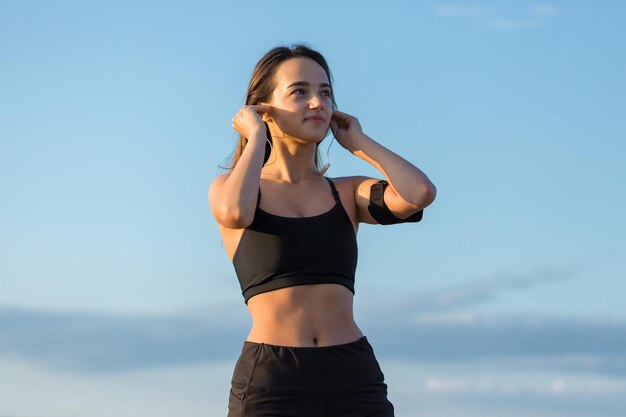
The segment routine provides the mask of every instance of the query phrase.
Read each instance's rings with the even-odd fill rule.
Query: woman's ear
[[[262,120],[267,124],[271,134],[272,138],[284,138],[285,135],[270,115],[266,113],[262,113]],[[271,107],[271,104],[264,102],[259,102],[258,104],[266,105],[270,105],[270,111],[273,111],[273,107]]]

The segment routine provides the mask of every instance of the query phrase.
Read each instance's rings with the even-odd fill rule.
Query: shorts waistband
[[[325,346],[314,347],[302,346],[292,346],[276,345],[260,342],[244,341],[244,350],[247,348],[256,347],[254,348],[263,347],[273,349],[286,349],[304,352],[308,350],[323,350],[334,349],[344,347],[351,347],[357,345],[369,343],[365,335],[354,341],[341,344]]]

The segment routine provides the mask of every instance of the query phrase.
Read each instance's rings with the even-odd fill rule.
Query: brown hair
[[[306,57],[312,59],[320,65],[325,71],[332,89],[332,78],[330,70],[326,61],[320,53],[303,44],[294,44],[289,47],[285,46],[278,46],[268,51],[258,62],[253,72],[248,88],[246,96],[245,105],[253,105],[263,102],[268,102],[275,88],[274,76],[279,65],[288,59],[296,57]],[[238,138],[237,142],[228,172],[232,172],[243,152],[248,140],[240,134]],[[266,142],[265,148],[264,165],[268,161],[271,151],[270,143]],[[319,168],[319,146],[321,141],[316,144],[315,165]],[[272,143],[272,139],[268,125],[265,122],[268,141]],[[331,98],[333,109],[337,108],[334,96],[332,93]]]

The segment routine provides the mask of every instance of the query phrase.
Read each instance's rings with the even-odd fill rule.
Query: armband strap
[[[371,215],[379,224],[384,225],[395,224],[409,222],[418,222],[422,219],[423,213],[423,209],[417,212],[405,219],[400,219],[393,214],[384,202],[384,192],[389,183],[385,180],[381,180],[371,186],[370,191],[370,203],[368,207],[368,210]]]

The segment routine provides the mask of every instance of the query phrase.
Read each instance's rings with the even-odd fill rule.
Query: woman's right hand
[[[267,113],[268,115],[272,107],[269,105],[258,104],[256,105],[244,105],[235,116],[232,120],[232,127],[245,138],[250,139],[260,132],[265,133],[265,126],[262,118],[260,114]]]

